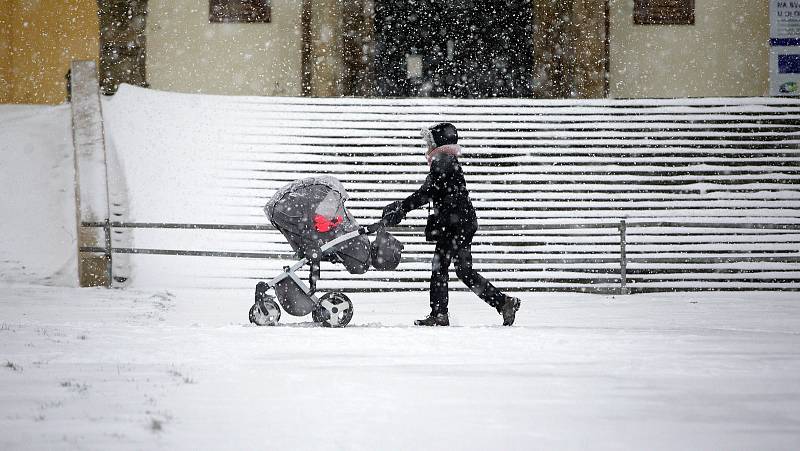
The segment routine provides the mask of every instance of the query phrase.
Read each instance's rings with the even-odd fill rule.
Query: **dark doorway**
[[[533,66],[532,21],[531,0],[453,0],[449,1],[425,0],[375,0],[375,82],[377,96],[400,97],[424,96],[468,98],[501,97],[532,97]]]
[[[147,86],[146,75],[146,40],[145,36],[147,5],[147,0],[98,0],[100,35],[100,49],[99,62],[100,82],[103,93],[107,95],[115,94],[120,83],[126,83],[139,86]]]

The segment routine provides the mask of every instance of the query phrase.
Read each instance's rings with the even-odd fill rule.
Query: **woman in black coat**
[[[521,302],[518,298],[510,297],[500,291],[474,270],[472,265],[471,242],[477,228],[477,219],[458,158],[461,153],[456,129],[451,123],[441,123],[422,131],[428,148],[426,155],[430,171],[423,185],[415,192],[402,201],[393,202],[384,209],[383,218],[388,225],[398,225],[407,213],[432,201],[433,211],[426,228],[426,238],[436,243],[430,283],[430,315],[424,319],[415,321],[415,325],[430,326],[449,326],[448,301],[448,268],[453,260],[458,278],[482,299],[497,310],[503,316],[503,325],[511,326]]]

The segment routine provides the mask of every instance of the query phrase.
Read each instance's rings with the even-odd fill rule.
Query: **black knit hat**
[[[438,147],[449,144],[457,144],[458,140],[458,134],[455,126],[450,123],[440,123],[423,130],[423,135],[426,139],[430,148]]]
[[[458,140],[458,136],[456,128],[452,123],[441,123],[434,126],[430,129],[435,143],[437,147],[448,144],[456,144]]]

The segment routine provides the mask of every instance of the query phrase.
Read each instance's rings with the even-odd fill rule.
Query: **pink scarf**
[[[462,152],[461,150],[461,146],[457,144],[447,144],[428,150],[426,153],[426,158],[429,166],[430,165],[434,156],[438,154],[443,153],[456,157],[460,156]]]

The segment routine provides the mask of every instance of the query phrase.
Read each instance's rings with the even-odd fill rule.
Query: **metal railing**
[[[619,240],[619,257],[552,259],[540,259],[538,263],[550,263],[554,262],[575,264],[608,263],[618,262],[618,287],[611,289],[586,289],[586,287],[576,287],[576,291],[592,291],[625,294],[641,290],[631,289],[628,269],[629,263],[698,263],[705,264],[739,262],[783,262],[789,264],[800,263],[800,233],[797,242],[789,242],[797,245],[797,256],[713,257],[630,257],[629,250],[630,244],[628,234],[630,229],[663,228],[676,230],[671,236],[688,236],[693,232],[677,232],[682,229],[728,229],[773,230],[800,231],[800,223],[723,223],[701,222],[647,221],[628,222],[625,218],[615,222],[546,224],[526,224],[522,226],[500,225],[481,227],[485,231],[534,230],[617,229]],[[112,264],[113,254],[135,254],[181,256],[265,259],[285,259],[288,252],[250,252],[121,247],[113,247],[112,234],[114,228],[131,229],[227,230],[234,231],[269,231],[276,230],[270,225],[164,223],[120,222],[107,220],[102,222],[82,222],[82,227],[93,228],[102,228],[104,237],[104,246],[85,246],[80,248],[81,252],[102,254],[105,258],[108,284],[109,287],[114,276]],[[406,226],[399,229],[406,231],[421,231],[421,226]],[[800,290],[800,277],[797,284],[796,290]],[[480,262],[480,257],[475,257],[476,262]]]

